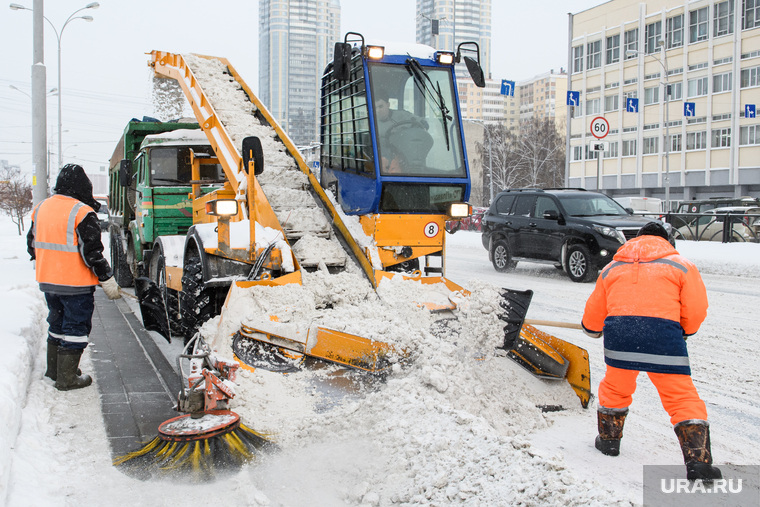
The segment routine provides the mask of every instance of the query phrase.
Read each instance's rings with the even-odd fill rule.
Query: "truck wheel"
[[[182,280],[182,290],[180,294],[180,316],[185,328],[185,344],[189,341],[206,321],[219,314],[223,301],[219,301],[220,289],[204,286],[201,261],[197,254],[188,252],[185,257]]]
[[[152,257],[151,264],[155,267],[149,271],[153,280],[156,284],[161,292],[168,315],[171,334],[174,336],[185,336],[186,330],[181,315],[179,307],[179,293],[175,290],[167,287],[166,279],[165,260],[163,252],[159,249]]]
[[[592,265],[590,255],[585,245],[579,244],[568,246],[567,254],[565,260],[565,271],[573,282],[585,282],[595,280],[598,272],[598,269]]]
[[[492,263],[496,271],[501,272],[505,272],[514,269],[517,263],[512,260],[507,243],[503,240],[498,240],[493,242],[491,253],[491,257]]]
[[[115,279],[119,286],[124,287],[131,287],[133,284],[133,278],[126,261],[126,257],[122,247],[122,243],[117,233],[111,231],[109,237],[111,264]]]

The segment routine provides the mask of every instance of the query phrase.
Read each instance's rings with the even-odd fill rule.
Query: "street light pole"
[[[88,22],[92,22],[94,18],[90,16],[74,16],[81,11],[88,9],[96,9],[100,6],[98,2],[93,2],[73,12],[66,20],[59,31],[51,21],[43,15],[42,17],[53,29],[57,39],[58,59],[58,140],[58,171],[62,166],[62,98],[61,75],[61,41],[64,30],[68,23],[76,19],[82,19]],[[10,4],[11,10],[29,10],[33,11],[37,10],[37,2],[39,1],[39,12],[42,13],[42,0],[34,0],[34,9],[30,9],[18,4]],[[46,174],[45,179],[48,179]]]

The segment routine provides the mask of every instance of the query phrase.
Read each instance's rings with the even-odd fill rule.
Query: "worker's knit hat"
[[[54,189],[55,193],[76,198],[91,207],[97,212],[100,207],[100,203],[95,200],[92,193],[93,187],[83,168],[76,164],[66,164],[60,171]]]
[[[669,240],[668,234],[664,226],[659,222],[655,221],[647,224],[640,229],[637,236],[652,235],[661,237],[666,240]]]

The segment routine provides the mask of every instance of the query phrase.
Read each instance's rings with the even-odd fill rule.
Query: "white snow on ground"
[[[578,322],[593,284],[575,284],[552,266],[522,263],[511,273],[495,273],[476,233],[460,232],[448,238],[447,276],[474,292],[454,326],[443,335],[426,330],[431,314],[393,301],[394,287],[378,295],[351,281],[350,273],[285,288],[271,299],[273,291],[246,290],[227,317],[204,325],[204,332],[228,336],[244,318],[258,318],[257,304],[299,325],[304,315],[323,318],[326,326],[394,343],[412,352],[410,364],[396,364],[386,382],[359,386],[344,397],[333,368],[284,376],[258,371],[242,371],[233,407],[251,428],[273,433],[282,451],[262,458],[230,478],[212,485],[181,484],[164,481],[139,482],[112,468],[96,387],[61,393],[43,376],[45,365],[46,309],[21,237],[6,216],[0,222],[2,344],[6,345],[0,359],[3,410],[0,414],[0,499],[11,505],[178,505],[213,502],[234,505],[544,505],[622,505],[642,503],[642,464],[681,464],[680,448],[650,381],[642,375],[627,424],[620,457],[605,457],[592,448],[596,428],[595,403],[583,411],[567,384],[534,379],[510,360],[492,353],[498,323],[488,320],[497,302],[493,286],[536,291],[527,316],[531,318]],[[760,245],[680,242],[677,249],[698,264],[709,290],[710,312],[700,332],[689,340],[694,380],[709,408],[715,463],[752,464],[756,462],[760,416],[760,375],[756,366],[758,340],[756,310],[760,301]],[[589,350],[594,393],[603,372],[602,344],[573,329],[543,329]],[[380,318],[363,314],[378,296],[393,310]],[[565,411],[541,414],[536,404],[563,404]],[[84,372],[92,371],[88,352],[81,361]],[[331,312],[313,312],[320,305]],[[374,327],[361,326],[370,319]]]

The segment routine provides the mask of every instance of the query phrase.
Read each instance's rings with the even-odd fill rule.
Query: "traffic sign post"
[[[756,105],[754,104],[746,104],[745,107],[745,118],[756,118]]]
[[[571,106],[577,107],[580,103],[580,92],[578,91],[569,91],[571,90],[567,91],[567,101],[566,105]]]
[[[630,97],[626,99],[626,112],[630,112],[637,113],[638,111],[639,103],[639,99]]]
[[[500,91],[501,95],[504,95],[512,97],[514,96],[515,86],[515,82],[505,79],[501,81],[501,89]]]

